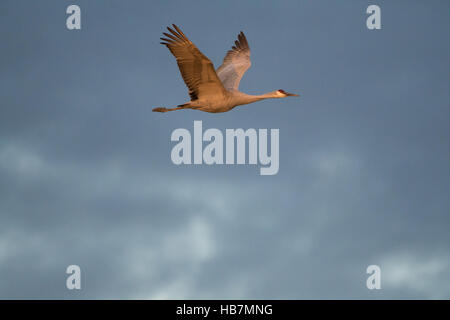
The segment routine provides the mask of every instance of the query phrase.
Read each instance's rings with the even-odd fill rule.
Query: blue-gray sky
[[[0,269],[0,298],[226,298],[347,299],[450,298],[450,149],[450,82],[449,1],[42,1],[7,1],[0,2]],[[176,22],[217,68],[241,29],[246,33],[252,52],[252,66],[242,80],[240,90],[253,94],[280,89],[303,94],[299,99],[269,100],[242,107],[223,114],[210,114],[189,110],[162,114],[150,112],[154,106],[174,106],[189,99],[173,57],[158,41],[166,26]],[[202,120],[204,128],[280,128],[280,172],[275,176],[260,176],[256,166],[174,166],[170,159],[170,133],[177,128],[193,128],[193,120]],[[78,264],[82,271],[82,291],[68,291],[65,286],[67,265]],[[82,30],[66,30],[66,7],[72,3],[82,7]],[[372,3],[381,6],[382,30],[369,31],[366,27],[366,7]],[[367,265],[380,265],[382,290],[366,289]]]

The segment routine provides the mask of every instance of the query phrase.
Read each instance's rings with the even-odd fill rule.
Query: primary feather
[[[225,57],[221,66],[216,71],[225,88],[228,90],[238,90],[239,84],[245,72],[249,69],[251,65],[250,54],[250,49],[246,38],[243,32],[241,31],[232,49],[228,51]]]
[[[163,33],[167,38],[160,38],[165,42],[161,42],[161,44],[166,45],[170,51],[175,56],[181,75],[189,90],[189,94],[192,100],[197,100],[202,98],[220,93],[224,94],[224,88],[214,69],[213,63],[192,43],[176,25],[173,25],[175,30],[169,27],[167,29],[172,34]]]

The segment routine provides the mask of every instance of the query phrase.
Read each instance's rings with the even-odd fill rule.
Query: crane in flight
[[[215,71],[212,61],[202,53],[186,36],[177,26],[173,24],[173,29],[169,27],[167,28],[170,33],[162,32],[166,38],[160,38],[163,42],[160,43],[165,45],[175,57],[182,77],[188,89],[191,100],[174,108],[168,108],[160,107],[152,109],[155,112],[164,112],[185,109],[192,109],[214,113],[227,112],[237,106],[251,103],[265,99],[274,98],[282,98],[299,95],[287,92],[282,89],[259,95],[250,95],[239,91],[238,89],[241,78],[251,65],[250,56],[250,49],[246,38],[243,32],[241,31],[232,49],[228,51],[221,66]]]

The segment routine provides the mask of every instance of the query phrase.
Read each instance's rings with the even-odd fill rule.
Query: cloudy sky
[[[357,298],[382,299],[450,298],[450,148],[450,86],[449,1],[231,1],[6,1],[0,4],[0,298],[176,299],[180,298],[273,299]],[[158,41],[166,26],[176,22],[217,68],[241,29],[246,33],[252,52],[252,66],[242,80],[240,89],[251,94],[281,89],[302,94],[301,98],[263,101],[218,115],[186,110],[163,114],[150,111],[154,106],[174,106],[189,99],[173,57]],[[257,166],[175,166],[170,159],[172,130],[179,128],[193,129],[193,120],[203,120],[203,128],[280,128],[280,172],[274,176],[260,176]],[[66,7],[78,3],[82,12],[82,30],[69,32],[66,27]],[[366,29],[366,7],[373,3],[381,6],[382,29],[373,31]],[[66,290],[66,268],[73,263],[82,269],[82,290]],[[381,266],[381,290],[366,289],[366,267],[373,264]]]

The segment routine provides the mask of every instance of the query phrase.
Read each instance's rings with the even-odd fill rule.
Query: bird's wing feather
[[[162,33],[168,38],[161,38],[161,44],[166,45],[170,51],[175,57],[183,79],[189,90],[189,94],[192,100],[196,100],[200,98],[204,98],[210,96],[225,95],[225,88],[217,75],[213,64],[184,34],[176,25],[172,25],[174,29],[168,27],[169,33]]]
[[[216,71],[218,76],[227,90],[238,90],[239,84],[244,74],[248,69],[251,65],[250,54],[250,49],[246,38],[243,32],[241,31],[235,44],[232,49],[228,51],[225,57],[221,66]]]

